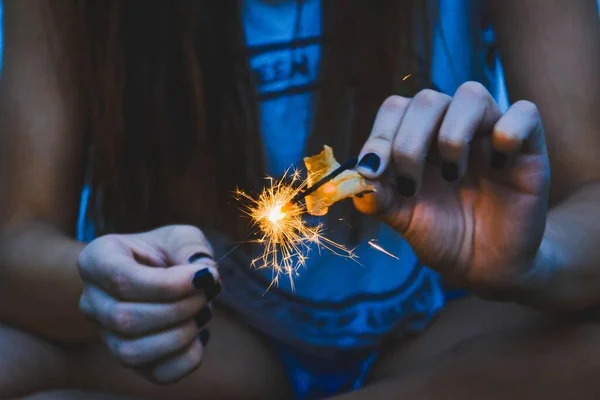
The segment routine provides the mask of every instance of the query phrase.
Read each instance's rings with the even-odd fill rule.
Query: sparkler
[[[253,241],[262,245],[263,251],[261,255],[252,260],[251,266],[259,269],[270,268],[273,274],[271,285],[278,285],[281,274],[287,276],[293,290],[294,284],[294,277],[298,275],[298,270],[306,264],[309,252],[315,248],[319,251],[326,250],[339,256],[354,260],[358,259],[354,251],[325,237],[323,233],[324,229],[322,224],[311,226],[302,218],[307,212],[301,203],[302,199],[347,169],[352,168],[356,165],[356,159],[352,159],[336,170],[309,188],[306,180],[302,179],[299,171],[293,171],[290,177],[292,182],[287,182],[287,174],[279,180],[267,177],[269,184],[257,199],[240,190],[236,190],[236,197],[240,200],[245,200],[248,204],[244,211],[251,219],[253,226],[251,233],[258,237]]]
[[[239,188],[235,193],[238,201],[242,201],[246,204],[243,210],[252,221],[252,226],[245,240],[233,248],[218,261],[225,259],[245,242],[249,241],[261,244],[264,250],[261,255],[252,260],[251,266],[258,269],[269,268],[272,272],[272,282],[268,289],[273,285],[278,285],[281,276],[286,275],[293,291],[294,287],[294,277],[298,275],[298,270],[305,265],[310,252],[315,249],[319,252],[326,250],[338,256],[347,258],[356,262],[358,257],[354,251],[325,237],[323,224],[310,225],[302,218],[307,212],[302,200],[314,193],[321,187],[346,171],[356,167],[357,159],[351,158],[308,188],[309,179],[302,179],[299,170],[294,170],[288,179],[288,172],[279,181],[267,176],[268,185],[256,199]],[[397,259],[397,257],[371,240],[369,244],[375,249]],[[314,176],[321,176],[328,170],[313,171]],[[316,202],[317,207],[324,204]]]

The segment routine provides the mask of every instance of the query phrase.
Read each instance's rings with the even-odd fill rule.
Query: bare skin
[[[0,86],[0,119],[4,123],[0,146],[0,321],[0,397],[46,399],[132,396],[139,398],[287,398],[290,389],[276,359],[260,337],[221,310],[210,323],[212,335],[202,365],[186,379],[167,387],[156,386],[117,361],[97,339],[97,328],[83,317],[76,306],[83,288],[76,264],[83,245],[72,240],[83,169],[81,128],[74,96],[68,85],[56,79],[56,60],[49,51],[40,6],[45,2],[37,0],[5,1],[6,31],[5,65]],[[500,40],[506,60],[510,60],[506,66],[510,93],[534,101],[542,110],[550,159],[553,169],[552,204],[563,203],[551,211],[551,221],[569,234],[552,232],[552,240],[567,244],[562,250],[586,279],[578,280],[570,288],[582,288],[583,298],[576,298],[576,291],[559,285],[560,299],[541,296],[543,305],[571,299],[582,308],[594,305],[597,280],[589,279],[599,258],[596,235],[600,217],[594,207],[600,191],[594,182],[600,181],[597,154],[598,113],[593,108],[598,67],[596,10],[594,1],[558,2],[514,2],[496,7]],[[451,305],[432,328],[416,340],[389,344],[364,390],[344,396],[350,398],[416,398],[448,398],[448,392],[460,398],[488,398],[510,388],[510,398],[529,398],[544,385],[544,398],[563,398],[575,388],[581,391],[579,398],[592,398],[598,389],[589,372],[597,370],[598,327],[583,323],[560,324],[553,318],[516,306],[468,300]],[[531,373],[551,364],[557,368],[543,368],[542,379]],[[571,20],[588,22],[570,30]],[[583,60],[573,66],[560,60]],[[584,213],[569,212],[571,207],[583,209]],[[569,108],[563,106],[564,97],[568,97]],[[576,233],[586,229],[586,238]],[[577,255],[572,249],[583,248]]]
[[[336,397],[340,399],[387,398],[394,392],[394,398],[471,399],[531,398],[564,399],[571,393],[582,399],[593,399],[600,391],[600,384],[591,376],[600,366],[598,346],[600,342],[600,327],[590,323],[564,320],[520,306],[482,301],[472,298],[450,304],[437,321],[423,334],[412,340],[392,343],[382,349],[383,356],[376,364],[364,389]],[[260,340],[229,319],[218,315],[210,325],[214,340],[208,348],[206,358],[199,370],[173,386],[156,386],[118,363],[99,342],[70,351],[35,336],[6,327],[0,329],[0,352],[3,356],[0,366],[0,387],[9,388],[15,395],[7,398],[34,399],[97,399],[231,398],[289,398],[287,383],[276,360]],[[46,390],[33,395],[20,395],[18,389],[25,387],[30,391]],[[22,370],[8,369],[8,365],[22,365]]]

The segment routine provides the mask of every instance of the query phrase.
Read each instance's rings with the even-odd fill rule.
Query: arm
[[[552,170],[551,203],[544,238],[531,274],[511,299],[534,306],[564,311],[580,311],[600,304],[600,205],[600,86],[600,27],[595,0],[576,0],[568,1],[554,0],[542,1],[492,0],[491,7],[505,69],[508,90],[512,101],[526,99],[537,103],[544,122]]]
[[[78,303],[82,285],[77,270],[77,257],[83,245],[73,239],[78,207],[78,195],[82,180],[82,144],[81,131],[76,116],[79,112],[73,91],[64,79],[59,79],[58,62],[61,47],[56,35],[52,36],[52,25],[45,19],[49,10],[43,9],[44,0],[5,0],[5,50],[3,74],[0,83],[0,185],[0,320],[54,338],[69,340],[88,337],[94,330],[78,311]]]

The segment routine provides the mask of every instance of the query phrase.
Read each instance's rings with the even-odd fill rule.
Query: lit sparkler
[[[267,176],[268,185],[257,199],[238,189],[236,193],[237,199],[245,201],[246,205],[244,211],[250,217],[253,227],[245,240],[250,240],[262,245],[263,251],[261,255],[251,261],[251,266],[259,269],[268,268],[272,271],[272,284],[277,285],[282,274],[288,276],[292,290],[294,287],[294,277],[298,275],[299,268],[305,266],[310,251],[315,249],[320,253],[324,248],[334,254],[357,262],[358,256],[350,249],[325,237],[323,233],[324,229],[322,223],[314,226],[308,224],[303,217],[308,211],[302,201],[310,197],[311,214],[316,215],[324,215],[328,207],[341,199],[366,190],[374,190],[355,172],[345,172],[355,168],[358,159],[352,158],[340,165],[334,159],[331,148],[326,146],[319,155],[305,159],[310,179],[303,180],[299,171],[294,170],[288,180],[287,172],[279,181]],[[397,257],[380,246],[371,239],[368,244],[373,248],[396,259]],[[236,249],[239,245],[222,257],[223,260]],[[341,186],[346,193],[337,192]],[[320,188],[324,189],[317,195]]]
[[[322,224],[311,226],[302,218],[306,211],[299,201],[304,193],[310,190],[307,186],[307,180],[302,179],[299,171],[294,171],[290,177],[292,182],[286,182],[287,175],[278,180],[268,177],[268,185],[257,199],[240,190],[236,190],[237,200],[247,200],[247,205],[244,211],[251,219],[253,224],[257,229],[254,241],[262,245],[263,251],[261,255],[252,260],[252,266],[259,269],[270,268],[273,273],[272,284],[277,285],[282,274],[287,275],[292,289],[294,285],[294,278],[298,273],[299,268],[305,266],[310,251],[316,247],[319,252],[324,249],[343,257],[353,260],[357,258],[353,250],[346,247],[327,238],[323,234],[324,229]]]

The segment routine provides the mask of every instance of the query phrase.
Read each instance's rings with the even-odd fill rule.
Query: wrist
[[[523,266],[516,267],[525,271],[517,276],[510,287],[495,294],[495,300],[518,303],[524,305],[544,308],[549,303],[551,303],[555,290],[552,283],[556,281],[556,275],[559,270],[559,265],[556,248],[551,239],[545,234],[534,256],[523,262]]]

